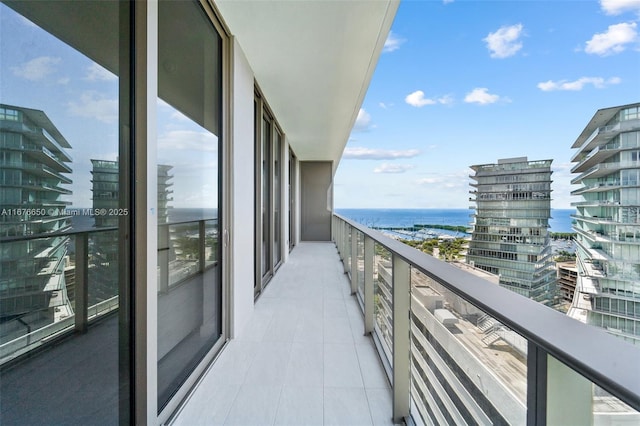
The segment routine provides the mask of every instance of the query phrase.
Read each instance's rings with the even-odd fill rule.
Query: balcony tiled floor
[[[289,261],[280,268],[256,304],[254,312],[246,328],[228,345],[174,421],[175,425],[377,425],[392,424],[391,390],[371,337],[363,335],[363,318],[355,297],[350,294],[348,278],[344,273],[334,245],[330,243],[301,243],[292,252]]]

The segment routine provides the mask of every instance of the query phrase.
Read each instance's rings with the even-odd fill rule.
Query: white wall
[[[233,223],[230,237],[233,257],[231,292],[231,338],[239,337],[254,308],[254,166],[255,160],[254,149],[254,76],[249,64],[237,40],[233,39],[232,108],[232,144],[233,214]]]

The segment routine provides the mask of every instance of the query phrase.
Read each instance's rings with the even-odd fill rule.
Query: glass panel
[[[375,252],[374,263],[374,329],[382,345],[390,364],[392,364],[392,350],[393,346],[392,335],[393,325],[392,306],[393,270],[391,252],[381,245],[375,242],[374,251]]]
[[[607,392],[566,365],[549,355],[547,369],[548,400],[547,405],[547,424],[581,424],[604,425],[630,425],[640,424],[640,413],[629,406],[616,397]]]
[[[120,296],[129,294],[129,283],[119,279],[127,276],[128,259],[120,260],[119,226],[126,226],[129,213],[126,194],[120,194],[119,158],[126,159],[128,154],[120,151],[121,140],[130,136],[119,132],[129,128],[128,64],[120,61],[128,56],[129,5],[118,2],[19,1],[0,3],[0,91],[3,100],[0,109],[0,293],[0,400],[2,424],[129,424],[129,313],[119,301]],[[105,170],[100,169],[101,161],[109,163]],[[87,333],[70,334],[75,328]]]
[[[168,282],[170,287],[183,282],[200,273],[201,263],[201,258],[200,247],[203,242],[199,230],[200,221],[191,221],[185,223],[171,224],[168,226],[169,232],[169,260],[168,264],[169,280]],[[172,211],[174,216],[181,213],[187,212]]]
[[[160,1],[158,7],[159,18],[158,93],[158,178],[157,182],[158,202],[158,266],[159,282],[158,305],[158,405],[160,411],[222,335],[222,285],[221,281],[218,219],[220,190],[221,186],[219,158],[220,147],[221,75],[221,39],[203,11],[196,2],[172,1]]]
[[[411,276],[411,387],[413,414],[427,424],[526,424],[527,356],[527,341],[523,338],[462,298],[452,293],[440,284],[412,267]]]
[[[282,191],[281,172],[282,139],[282,136],[277,130],[274,145],[274,166],[273,170],[274,188],[273,210],[274,218],[273,243],[274,257],[274,266],[281,262],[281,215],[280,211],[281,207],[281,195]]]
[[[262,255],[261,260],[262,270],[261,268],[263,278],[269,274],[270,270],[270,249],[271,245],[269,236],[270,226],[271,172],[271,123],[265,118],[262,119],[262,136],[261,147],[262,169],[262,183],[261,198],[262,220]]]
[[[89,257],[88,278],[89,276],[88,297],[88,318],[92,320],[97,318],[110,312],[118,307],[118,231],[106,231],[90,233],[88,243]]]

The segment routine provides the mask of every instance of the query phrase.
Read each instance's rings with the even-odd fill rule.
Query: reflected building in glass
[[[471,165],[476,174],[470,177],[476,182],[471,184],[474,189],[469,192],[476,197],[469,200],[476,203],[472,236],[467,257],[467,263],[498,276],[500,285],[524,296],[545,304],[553,304],[555,293],[555,270],[550,242],[549,231],[551,192],[551,160],[530,161],[525,157],[498,160],[497,164]]]
[[[578,296],[573,298],[573,305],[569,313],[573,317],[593,325],[599,326],[633,344],[640,345],[640,235],[640,103],[606,108],[597,111],[571,147],[578,150],[572,159],[576,163],[571,172],[578,174],[571,182],[581,186],[571,193],[581,199],[571,204],[577,208],[573,228],[576,233],[578,274],[577,281]]]
[[[69,241],[69,236],[45,237],[49,234],[70,230],[70,218],[66,210],[68,203],[63,197],[72,193],[64,185],[72,183],[69,177],[71,158],[67,151],[71,146],[43,111],[22,107],[1,104],[0,109],[0,211],[0,236],[5,237],[15,237],[16,240],[2,243],[0,250],[0,341],[4,342],[25,334],[28,330],[46,325],[73,314],[66,291],[64,271]],[[42,238],[25,241],[19,237],[42,235]]]
[[[117,280],[118,272],[118,251],[117,230],[102,232],[91,235],[89,243],[93,267],[89,272],[91,281],[95,283],[89,294],[89,304],[93,305],[110,299],[118,295],[118,284]],[[130,213],[119,209],[119,199],[120,195],[119,182],[119,161],[91,159],[92,167],[92,184],[93,202],[92,211],[96,228],[114,228],[118,226],[119,216]],[[170,172],[172,165],[158,165],[158,179],[157,183],[158,193],[158,223],[164,224],[168,222],[168,217],[170,208],[172,179]]]

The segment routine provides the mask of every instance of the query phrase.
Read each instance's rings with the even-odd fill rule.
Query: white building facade
[[[571,182],[581,186],[571,194],[580,197],[580,201],[572,203],[576,208],[574,229],[577,234],[577,264],[579,271],[577,291],[581,294],[574,299],[574,308],[579,308],[587,314],[583,317],[586,322],[606,329],[611,333],[635,344],[640,344],[640,103],[598,110],[571,147],[578,150],[572,159],[576,164],[571,170],[578,175]]]

